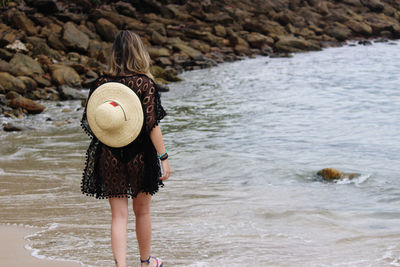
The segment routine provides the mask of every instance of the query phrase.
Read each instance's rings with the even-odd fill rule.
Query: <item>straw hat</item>
[[[89,99],[87,107],[87,117],[90,128],[96,137],[103,143],[111,147],[122,147],[127,145],[137,138],[140,132],[143,124],[143,111],[141,103],[137,95],[128,87],[121,83],[113,82],[109,82],[101,85],[93,92]]]

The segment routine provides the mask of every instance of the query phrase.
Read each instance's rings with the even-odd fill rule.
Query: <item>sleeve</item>
[[[159,124],[160,120],[166,116],[166,113],[164,109],[161,104],[161,99],[158,90],[157,86],[154,81],[147,77],[143,79],[143,84],[141,89],[142,93],[142,103],[144,115],[144,121],[147,132],[151,133],[150,132],[155,126]]]
[[[85,105],[81,121],[81,126],[86,133],[91,137],[96,137],[90,128],[87,118],[86,111],[87,113],[87,107],[88,101],[91,95],[97,87],[101,85],[103,83],[103,79],[101,78],[100,78],[95,81],[90,89]]]

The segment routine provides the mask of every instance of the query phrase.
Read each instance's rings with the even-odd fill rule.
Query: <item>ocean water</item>
[[[152,205],[153,235],[152,254],[161,257],[168,266],[400,266],[400,74],[399,41],[362,46],[347,45],[339,48],[329,48],[319,52],[300,53],[291,58],[276,58],[260,57],[220,65],[216,68],[187,72],[181,75],[186,81],[169,85],[172,91],[162,94],[162,102],[169,115],[161,123],[173,173],[163,189],[154,196]],[[48,108],[45,112],[20,122],[35,129],[23,132],[0,134],[0,223],[19,224],[42,228],[27,238],[33,254],[38,257],[78,261],[87,266],[114,266],[109,237],[111,215],[107,200],[97,200],[80,194],[80,181],[88,139],[78,125],[82,110],[79,101],[67,101],[60,104],[44,102]],[[345,172],[360,173],[359,178],[337,182],[324,182],[315,175],[319,169],[333,167]],[[134,230],[134,217],[131,211],[128,238],[128,266],[136,266],[139,259]],[[61,126],[53,126],[53,120],[71,122]]]

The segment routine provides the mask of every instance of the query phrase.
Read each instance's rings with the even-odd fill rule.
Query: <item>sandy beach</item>
[[[30,255],[31,251],[27,250],[25,246],[28,242],[23,238],[26,236],[35,233],[38,229],[32,229],[16,226],[10,226],[0,225],[0,234],[1,238],[0,251],[0,266],[11,266],[16,267],[29,266],[52,267],[56,266],[59,267],[72,267],[83,266],[77,263],[61,261],[41,260]]]

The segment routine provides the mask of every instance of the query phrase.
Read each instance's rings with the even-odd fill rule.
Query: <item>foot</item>
[[[154,257],[149,257],[151,258],[147,261],[141,262],[141,267],[162,267],[163,265],[162,261],[161,260]]]

